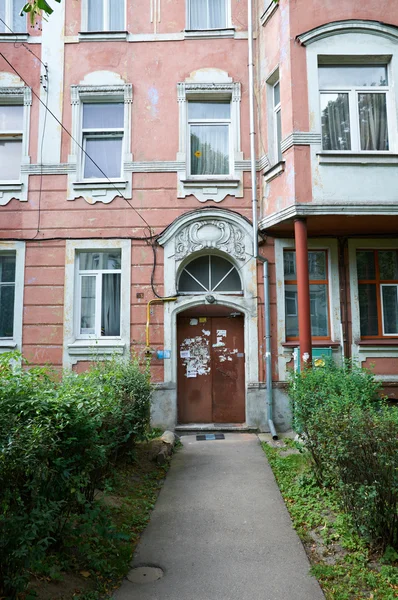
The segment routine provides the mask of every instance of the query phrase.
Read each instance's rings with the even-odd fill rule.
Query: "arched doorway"
[[[245,419],[245,372],[244,349],[244,317],[242,313],[215,302],[212,293],[220,292],[224,294],[240,295],[243,291],[239,271],[228,259],[214,254],[206,254],[193,259],[183,268],[178,279],[178,290],[179,294],[199,295],[206,294],[207,304],[201,304],[180,313],[177,319],[177,395],[178,422],[182,424],[191,423],[243,423]]]

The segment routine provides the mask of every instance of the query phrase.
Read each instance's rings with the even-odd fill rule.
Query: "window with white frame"
[[[360,329],[362,338],[379,338],[393,336],[398,337],[398,251],[394,249],[363,249],[356,252],[358,282],[358,293],[360,316]]]
[[[315,338],[326,339],[330,338],[329,323],[328,276],[327,250],[308,250],[308,262],[310,286],[310,303],[311,325],[312,336]],[[298,325],[298,299],[296,265],[296,252],[293,250],[284,250],[285,306],[286,339],[298,339],[299,332]]]
[[[99,178],[120,178],[122,170],[124,123],[124,104],[120,102],[99,102],[95,103],[85,102],[83,106],[82,131],[82,138],[84,151],[82,158],[82,171],[84,179]]]
[[[121,31],[125,29],[125,0],[86,0],[86,23],[87,31],[93,32],[108,31]]]
[[[14,317],[15,295],[16,265],[16,251],[4,251],[0,250],[0,338],[13,338],[14,334]]]
[[[19,181],[20,177],[22,154],[23,149],[24,117],[24,106],[20,104],[0,104],[0,182],[5,181]]]
[[[188,102],[188,122],[190,170],[190,176],[217,175],[229,175],[231,171],[231,144],[230,140],[231,118],[231,108],[229,100],[221,101],[198,101],[194,100]]]
[[[228,20],[227,13],[227,0],[188,0],[188,28],[192,30],[198,30],[219,29],[226,28]]]
[[[77,253],[78,290],[77,323],[77,337],[82,338],[92,337],[96,338],[111,337],[120,337],[121,328],[121,249],[99,251],[82,251]]]
[[[278,80],[273,87],[273,118],[274,140],[275,147],[274,151],[274,155],[278,163],[282,160],[281,140],[282,142],[281,123],[281,113],[280,90],[280,84]]]
[[[21,349],[22,337],[23,300],[24,284],[25,242],[4,241],[0,241],[0,351],[9,350],[15,348]]]
[[[222,257],[215,255],[209,255],[196,258],[189,262],[183,269],[180,275],[178,283],[178,292],[181,294],[202,294],[208,292],[213,292],[227,294],[237,294],[242,293],[242,283],[237,269],[230,261]]]
[[[389,77],[387,64],[370,63],[372,64],[319,64],[318,70],[320,97],[322,137],[322,146],[324,151],[389,151],[390,147],[388,122],[389,112]]]
[[[23,33],[27,31],[26,22],[26,16],[25,12],[21,17],[21,11],[26,2],[23,0],[0,0],[0,34],[5,33]]]

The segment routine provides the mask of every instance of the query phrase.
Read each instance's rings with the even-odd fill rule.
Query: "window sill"
[[[357,344],[360,348],[362,347],[366,348],[371,347],[381,346],[380,347],[390,346],[394,346],[398,347],[398,338],[394,338],[390,339],[382,338],[384,339],[368,339],[357,342]]]
[[[209,178],[192,179],[194,178],[185,179],[181,180],[185,187],[190,187],[194,188],[201,187],[205,187],[210,186],[215,188],[220,187],[238,187],[240,180],[232,178],[215,178],[207,177]],[[211,190],[209,193],[213,193]]]
[[[5,339],[0,339],[0,349],[7,349],[11,350],[16,348],[17,347],[17,343],[15,340],[11,339],[7,339],[3,338]]]
[[[267,184],[268,183],[281,174],[285,169],[285,161],[280,161],[269,169],[263,174],[264,180]]]
[[[235,35],[235,28],[222,28],[218,29],[198,30],[191,30],[187,29],[184,31],[184,35],[185,39],[200,39],[223,38],[233,38]]]
[[[22,189],[23,184],[22,183],[18,181],[14,182],[8,181],[7,182],[3,181],[5,182],[0,182],[0,195],[2,191],[21,191]]]
[[[104,180],[86,180],[88,181],[73,182],[73,189],[78,190],[101,190],[126,189],[128,182],[124,180],[110,180],[112,181]]]
[[[100,31],[98,32],[79,32],[78,37],[79,41],[127,41],[128,35],[128,31]]]
[[[312,341],[312,347],[317,348],[340,348],[341,346],[340,342],[331,341],[325,340],[318,340],[316,341]],[[287,348],[287,349],[292,348],[292,349],[298,347],[300,343],[298,339],[293,341],[289,341],[282,343],[282,347]]]
[[[69,355],[74,356],[96,355],[105,356],[103,355],[109,356],[115,354],[120,355],[124,354],[126,344],[121,340],[102,340],[94,339],[88,340],[79,340],[67,345]]]
[[[0,36],[0,41],[3,42],[27,41],[30,35],[26,32],[22,33],[23,32],[19,33],[1,33]]]
[[[317,154],[319,164],[358,165],[398,165],[398,155],[390,152],[365,152],[361,153],[353,152],[321,152]]]

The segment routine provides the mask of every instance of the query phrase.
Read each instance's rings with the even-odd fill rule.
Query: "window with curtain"
[[[310,297],[311,331],[314,338],[326,339],[330,337],[329,328],[328,272],[327,257],[327,250],[310,250],[308,253],[308,260],[310,287]],[[294,250],[286,250],[284,253],[284,276],[285,298],[285,317],[286,339],[298,339],[299,334],[298,323],[298,299],[296,265],[296,254]]]
[[[125,0],[87,0],[87,31],[120,31],[125,30]]]
[[[226,0],[189,0],[189,29],[194,30],[218,29],[227,27],[227,11]]]
[[[79,252],[78,257],[79,296],[78,337],[115,337],[120,336],[121,310],[121,250],[108,250],[106,251],[97,251]]]
[[[21,17],[21,11],[26,2],[22,0],[0,0],[0,33],[24,33],[27,31],[26,16],[25,12]]]
[[[358,293],[360,313],[360,322],[361,338],[377,338],[391,336],[398,337],[398,250],[357,250],[357,257]]]
[[[373,64],[349,64],[339,65],[321,64],[318,69],[320,96],[322,139],[323,150],[330,151],[389,151],[388,114],[388,102],[389,86],[387,65],[375,63]]]
[[[20,175],[22,152],[23,128],[23,116],[24,106],[20,105],[4,105],[0,104],[0,181],[15,181],[20,179]]]
[[[219,256],[213,255],[207,255],[195,259],[188,263],[181,273],[178,284],[178,292],[184,294],[202,294],[207,292],[230,293],[234,294],[242,292],[242,285],[238,271],[234,265],[229,261]]]
[[[13,338],[14,330],[14,315],[15,293],[16,256],[16,252],[0,252],[0,338]]]
[[[229,101],[188,101],[188,121],[190,152],[190,174],[194,176],[209,175],[229,175],[231,170],[230,149],[231,108]]]
[[[83,179],[102,178],[119,178],[121,175],[123,147],[124,119],[124,103],[83,103],[83,147],[85,151],[83,155]]]

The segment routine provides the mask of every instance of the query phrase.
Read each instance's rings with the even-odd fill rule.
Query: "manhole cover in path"
[[[140,584],[151,583],[163,577],[163,571],[160,567],[144,566],[134,568],[128,573],[127,578],[130,582]]]

